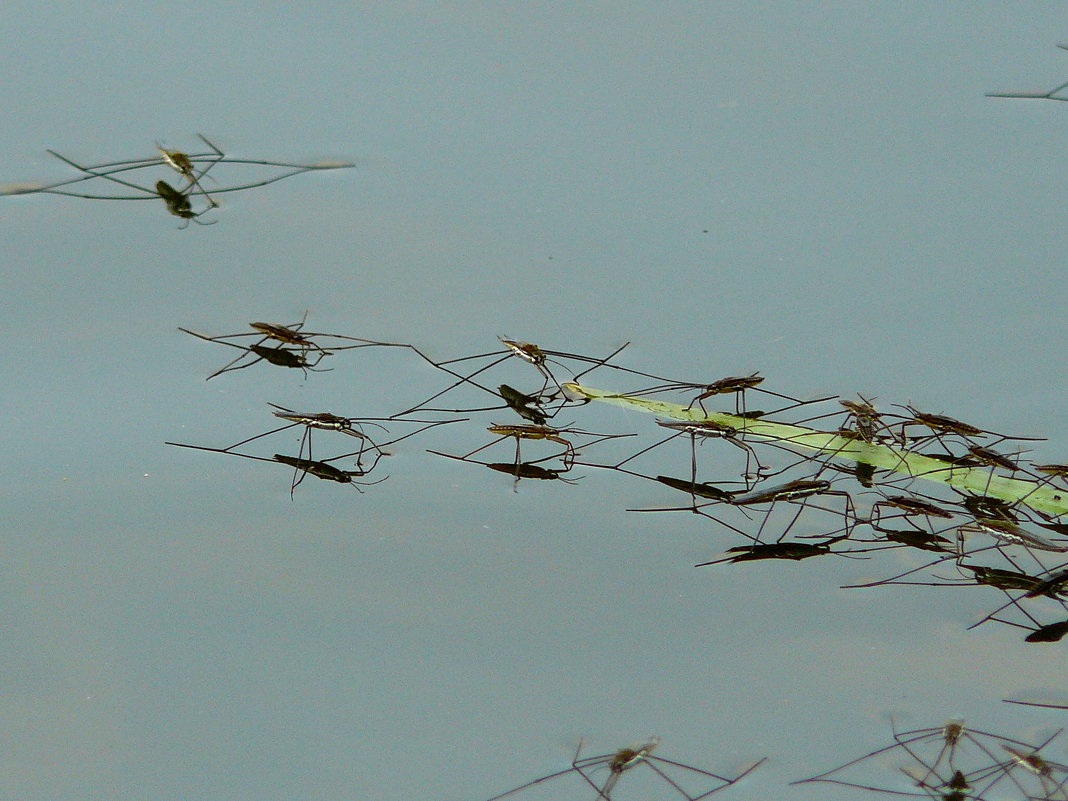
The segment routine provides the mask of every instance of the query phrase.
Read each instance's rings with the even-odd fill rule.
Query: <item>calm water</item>
[[[70,174],[45,148],[88,162],[151,156],[154,141],[191,149],[200,131],[235,156],[284,160],[351,159],[358,169],[306,176],[226,198],[215,226],[181,231],[156,203],[108,203],[44,196],[2,198],[6,353],[4,609],[0,795],[17,799],[176,798],[422,798],[476,801],[569,764],[580,737],[594,755],[661,735],[661,755],[729,774],[766,755],[769,763],[720,798],[829,798],[826,786],[783,787],[888,743],[891,714],[902,728],[937,726],[952,716],[1024,739],[1042,739],[1065,717],[1005,706],[1001,698],[1064,693],[1063,645],[1029,646],[1008,626],[963,631],[989,608],[982,598],[937,590],[837,590],[872,573],[864,562],[819,561],[693,569],[731,545],[695,516],[626,513],[667,500],[654,486],[590,469],[578,485],[522,483],[422,452],[472,450],[481,431],[447,426],[389,458],[390,479],[363,494],[309,479],[290,501],[284,469],[164,446],[166,440],[223,446],[271,426],[268,404],[357,415],[383,415],[440,387],[441,377],[420,361],[387,351],[337,357],[329,374],[254,368],[204,382],[231,355],[176,330],[237,333],[251,320],[295,322],[306,309],[315,330],[415,344],[440,359],[493,350],[502,334],[581,354],[605,354],[629,339],[624,365],[697,381],[761,371],[775,389],[801,397],[858,392],[1018,433],[1049,437],[1028,458],[1064,462],[1068,450],[1062,352],[1066,108],[1062,104],[985,99],[984,91],[1049,88],[1068,78],[1060,4],[813,4],[695,3],[502,6],[490,3],[301,11],[198,3],[112,6],[62,3],[10,6],[0,159],[0,182],[60,180]],[[637,430],[645,416],[602,407],[574,417],[588,431]]]

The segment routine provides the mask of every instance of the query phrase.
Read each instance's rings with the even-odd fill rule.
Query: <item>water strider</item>
[[[208,376],[205,380],[210,380],[224,373],[247,368],[261,361],[265,361],[276,366],[301,369],[306,376],[309,371],[318,372],[328,372],[329,368],[316,368],[320,361],[327,355],[331,355],[330,351],[320,351],[314,361],[309,361],[305,352],[289,350],[280,345],[276,347],[269,347],[258,343],[246,346],[227,341],[225,338],[209,337],[179,326],[180,331],[209,342],[214,342],[241,350],[242,354]],[[255,356],[249,361],[243,361],[249,356]]]
[[[82,173],[79,177],[46,184],[24,183],[0,186],[0,195],[53,194],[87,199],[120,201],[162,199],[168,212],[185,220],[185,228],[190,220],[202,225],[212,225],[197,219],[207,211],[219,207],[214,195],[244,191],[268,185],[305,172],[351,168],[354,163],[327,161],[307,164],[229,157],[203,136],[199,135],[202,141],[211,148],[211,152],[191,153],[165,148],[157,143],[157,156],[140,159],[131,159],[86,166],[49,149],[48,153]],[[240,165],[283,169],[281,173],[257,180],[217,187],[209,194],[200,182],[216,165]],[[186,181],[186,187],[176,187],[161,178],[148,187],[123,177],[140,170],[165,167],[178,172]],[[123,194],[108,194],[101,191],[75,191],[75,187],[87,182],[105,183],[130,190]],[[192,198],[203,198],[207,204],[206,208],[194,212]]]
[[[751,773],[764,762],[762,758],[737,775],[731,776],[720,775],[685,763],[653,755],[660,742],[659,737],[653,737],[641,745],[620,749],[611,753],[588,757],[580,757],[584,742],[580,740],[570,767],[542,776],[487,799],[487,801],[496,801],[548,781],[574,773],[581,777],[589,792],[582,794],[569,793],[566,797],[599,801],[611,801],[617,785],[625,774],[642,767],[655,784],[663,785],[664,791],[688,801],[700,801],[736,783]],[[596,772],[606,768],[609,774],[602,780],[597,780]],[[699,783],[698,790],[689,788]]]

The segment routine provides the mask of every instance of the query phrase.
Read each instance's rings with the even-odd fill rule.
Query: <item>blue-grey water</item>
[[[507,335],[569,352],[603,355],[628,340],[621,364],[697,381],[761,371],[775,389],[801,397],[859,393],[1045,438],[1028,458],[1066,461],[1064,268],[1068,111],[1061,102],[990,100],[986,91],[1047,89],[1068,78],[1062,3],[585,3],[221,4],[217,3],[15,3],[5,6],[0,183],[62,180],[71,173],[46,147],[85,163],[152,156],[155,141],[190,150],[199,131],[234,156],[291,161],[354,160],[356,169],[308,175],[225,198],[214,226],[183,229],[159,205],[35,195],[2,198],[4,546],[0,566],[4,626],[0,649],[0,797],[16,799],[435,799],[477,801],[569,764],[581,737],[592,755],[662,736],[661,755],[729,774],[766,755],[768,763],[719,798],[828,798],[826,786],[784,786],[888,743],[892,715],[900,728],[936,727],[952,716],[1024,739],[1042,739],[1064,716],[1005,706],[1000,699],[1065,693],[1063,645],[1027,646],[1010,626],[963,630],[990,608],[975,596],[932,589],[837,590],[873,572],[864,562],[820,561],[693,568],[731,544],[695,515],[638,515],[624,509],[665,503],[658,488],[592,469],[578,485],[523,483],[424,453],[425,446],[460,454],[478,445],[479,429],[447,427],[390,456],[389,480],[364,492],[308,479],[290,500],[285,469],[163,445],[166,440],[223,446],[271,426],[267,403],[355,415],[385,415],[441,385],[441,374],[399,352],[337,354],[327,374],[252,368],[204,382],[231,354],[178,332],[237,333],[253,320],[293,323],[307,310],[313,330],[416,344],[438,359],[490,351]],[[574,417],[593,432],[649,426],[646,416],[603,407]]]

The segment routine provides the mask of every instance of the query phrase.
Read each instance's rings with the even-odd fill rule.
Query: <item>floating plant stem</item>
[[[989,466],[959,466],[893,446],[846,437],[836,432],[821,431],[803,426],[725,413],[706,413],[699,408],[642,397],[632,396],[588,387],[575,383],[565,383],[562,388],[577,396],[654,414],[670,419],[694,422],[709,422],[734,428],[746,437],[870,465],[879,469],[907,474],[912,477],[938,482],[970,491],[981,496],[991,496],[1013,503],[1021,503],[1033,509],[1052,515],[1068,514],[1068,492],[1040,481],[1012,478],[992,473]]]

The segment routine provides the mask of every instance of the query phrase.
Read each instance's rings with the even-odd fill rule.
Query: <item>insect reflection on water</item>
[[[626,798],[641,797],[638,790],[647,794],[658,785],[670,789],[672,793],[687,801],[700,801],[734,784],[757,768],[765,759],[761,759],[737,775],[730,777],[718,774],[691,765],[652,755],[652,751],[659,745],[659,737],[653,737],[642,745],[592,757],[579,757],[584,743],[580,741],[570,767],[537,778],[492,797],[486,801],[496,801],[568,774],[577,774],[584,782],[588,792],[574,797],[591,801],[620,801],[623,797],[617,788],[624,774],[644,765],[651,782],[626,794]],[[606,768],[608,775],[600,779],[598,772]],[[630,785],[630,780],[621,784]]]
[[[852,552],[836,552],[831,550],[832,545],[848,538],[849,534],[827,537],[823,542],[811,543],[792,541],[783,541],[772,543],[757,543],[752,545],[731,547],[727,551],[728,556],[718,559],[697,564],[696,568],[724,563],[780,559],[799,561],[816,556],[834,553],[845,556]]]
[[[321,479],[351,485],[357,492],[362,493],[360,486],[370,486],[385,480],[388,476],[375,481],[358,482],[353,479],[364,477],[374,469],[385,453],[380,450],[376,452],[372,464],[365,468],[358,465],[356,470],[344,470],[331,463],[356,456],[355,452],[338,456],[325,460],[317,460],[280,454],[275,454],[270,458],[237,452],[232,450],[174,442],[164,443],[176,447],[224,454],[257,461],[284,464],[294,469],[290,490],[291,499],[296,489],[309,474]]]

